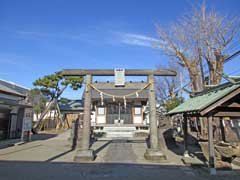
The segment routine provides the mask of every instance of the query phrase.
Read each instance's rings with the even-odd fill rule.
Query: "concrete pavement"
[[[168,158],[168,160],[160,164],[153,163],[144,159],[143,155],[147,147],[146,142],[142,139],[128,141],[124,140],[101,140],[94,142],[91,148],[94,149],[97,154],[97,158],[92,163],[74,163],[73,160],[76,150],[71,150],[71,143],[67,140],[69,136],[69,130],[59,135],[47,135],[48,138],[37,138],[32,142],[17,146],[0,149],[0,179],[6,180],[11,179],[17,180],[20,179],[28,180],[33,179],[37,180],[40,179],[48,180],[77,179],[130,179],[150,179],[164,179],[169,180],[181,178],[186,180],[191,179],[229,179],[239,179],[240,175],[240,171],[233,171],[230,175],[218,176],[213,177],[209,176],[208,170],[204,168],[194,168],[184,166],[180,158],[182,157],[167,149],[162,149]]]

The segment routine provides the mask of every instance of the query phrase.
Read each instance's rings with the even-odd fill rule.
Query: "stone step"
[[[135,130],[136,132],[136,127],[122,126],[111,126],[107,127],[104,127],[102,131],[106,133],[106,137],[109,138],[132,138],[134,134]]]
[[[123,126],[114,126],[112,127],[105,127],[104,126],[103,131],[107,131],[105,132],[110,131],[118,131],[116,132],[123,131],[135,131],[136,129],[136,127],[129,127],[125,126],[127,127]]]
[[[123,133],[117,132],[112,132],[110,133],[109,131],[107,134],[106,132],[106,137],[109,138],[132,138],[133,137],[133,133],[132,132],[126,133],[127,132]]]
[[[122,132],[123,133],[117,132],[109,132],[105,134],[108,136],[106,137],[111,136],[125,136],[123,137],[127,136],[132,137],[133,135],[133,133],[131,132],[126,133],[125,131],[124,133]]]

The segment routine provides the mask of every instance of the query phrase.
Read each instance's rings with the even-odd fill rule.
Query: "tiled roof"
[[[121,96],[135,92],[140,89],[141,89],[148,84],[145,82],[129,82],[125,83],[125,86],[121,87],[115,87],[114,83],[111,82],[107,83],[103,82],[99,82],[97,83],[93,83],[92,85],[103,92],[109,94],[117,96]],[[140,92],[139,93],[139,98],[143,98],[144,99],[148,98],[148,90],[146,89]],[[93,99],[97,99],[100,98],[100,94],[96,90],[92,90],[92,97]],[[136,95],[131,95],[133,96],[127,97],[128,98],[136,98]],[[105,96],[104,94],[104,99],[108,98],[112,98],[113,97]]]
[[[209,90],[202,93],[200,93],[196,96],[192,98],[181,104],[169,112],[167,113],[170,114],[175,114],[187,112],[197,112],[201,111],[206,108],[215,103],[234,91],[240,89],[240,83],[234,84],[226,83],[228,84],[221,85],[217,87],[210,89]]]
[[[1,79],[0,80],[0,84],[9,88],[18,92],[19,93],[24,94],[26,94],[31,90],[21,85],[17,84],[13,82],[8,81]]]
[[[9,94],[21,97],[25,97],[25,95],[16,91],[17,90],[14,90],[4,85],[0,84],[0,90],[2,93]]]
[[[83,101],[81,100],[69,100],[67,101],[59,101],[58,104],[61,112],[62,111],[82,111],[83,109]]]

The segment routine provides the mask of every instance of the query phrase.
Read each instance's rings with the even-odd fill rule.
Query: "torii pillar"
[[[156,110],[156,102],[155,85],[155,81],[154,74],[150,74],[149,76],[148,74],[148,82],[150,83],[149,90],[149,110],[150,130],[150,146],[146,151],[144,155],[145,159],[153,161],[161,161],[166,159],[166,157],[162,152],[160,149],[159,144],[159,133],[157,125]]]
[[[84,99],[84,111],[83,122],[82,137],[80,143],[81,143],[80,146],[78,144],[79,149],[77,153],[74,158],[74,161],[79,162],[89,161],[93,161],[95,156],[94,153],[94,152],[91,148],[90,150],[90,145],[91,127],[91,90],[89,86],[87,85],[91,84],[92,80],[92,76],[91,74],[87,74],[85,77],[86,87],[85,86]]]
[[[157,70],[145,69],[125,69],[125,76],[148,76],[148,80],[150,84],[149,89],[149,95],[150,117],[150,147],[145,151],[144,157],[149,160],[156,161],[160,161],[166,159],[166,157],[160,149],[156,115],[156,102],[155,85],[154,87],[155,81],[154,76],[176,76],[176,72],[172,70],[164,69]],[[92,76],[114,76],[114,70],[110,69],[101,70],[97,69],[91,69],[87,70],[81,69],[67,69],[62,71],[64,76],[86,76],[86,84],[84,104],[84,114],[83,131],[81,145],[74,159],[74,160],[78,162],[91,161],[94,159],[94,151],[90,149],[90,139],[91,117],[91,89],[87,85],[91,83],[92,79]]]

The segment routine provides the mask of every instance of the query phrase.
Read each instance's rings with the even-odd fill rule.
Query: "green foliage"
[[[165,102],[165,107],[167,111],[168,112],[173,109],[179,105],[183,102],[183,99],[179,97],[175,97],[177,96],[173,97]]]
[[[62,83],[62,85],[70,85],[70,86],[73,90],[77,90],[82,87],[83,77],[75,76],[69,76],[65,77],[65,79]]]
[[[47,97],[42,94],[41,89],[35,88],[30,91],[29,99],[33,106],[33,109],[34,113],[38,114],[42,113],[45,107],[45,105],[47,101]]]
[[[77,90],[82,87],[83,77],[77,76],[68,76],[64,77],[62,74],[62,72],[57,72],[55,73],[50,75],[46,75],[41,78],[37,79],[34,83],[33,81],[33,85],[41,88],[41,92],[50,97],[53,99],[54,98],[59,98],[62,93],[67,86],[69,85],[73,90]]]

